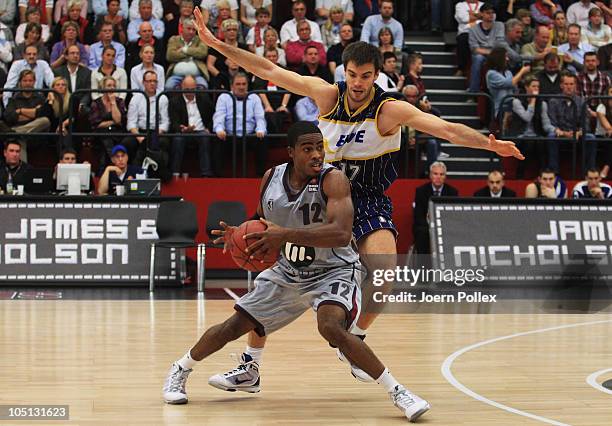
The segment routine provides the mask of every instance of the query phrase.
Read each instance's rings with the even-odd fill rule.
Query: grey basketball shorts
[[[295,320],[311,307],[315,311],[324,304],[335,304],[343,307],[347,315],[346,326],[349,330],[358,320],[361,307],[361,290],[360,285],[363,274],[360,263],[350,265],[331,268],[317,275],[306,278],[292,275],[287,271],[277,265],[260,273],[255,281],[255,289],[238,300],[234,308],[248,317],[258,325],[255,330],[258,335],[264,336],[282,328]]]

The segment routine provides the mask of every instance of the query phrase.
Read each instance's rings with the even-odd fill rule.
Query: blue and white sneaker
[[[403,412],[410,422],[414,422],[421,416],[430,409],[429,403],[425,400],[412,393],[399,384],[389,394],[394,405]]]
[[[231,392],[239,391],[251,393],[256,393],[260,391],[260,380],[259,367],[258,363],[254,361],[250,355],[243,353],[240,358],[240,364],[234,369],[228,372],[221,374],[217,374],[210,377],[208,383],[212,386],[219,389]]]
[[[179,364],[175,362],[172,365],[165,381],[163,389],[163,397],[165,402],[169,404],[186,404],[188,400],[185,388],[187,379],[189,375],[193,370],[192,369],[186,370],[182,368]]]

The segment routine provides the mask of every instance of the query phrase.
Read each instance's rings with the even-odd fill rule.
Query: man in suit
[[[76,45],[72,45],[67,48],[64,54],[66,60],[64,65],[54,69],[54,73],[56,77],[63,77],[68,84],[68,89],[70,93],[74,93],[77,90],[84,89],[91,90],[91,70],[80,64],[80,48]],[[81,93],[75,97],[79,106],[79,110],[89,106],[91,102],[91,95],[88,93]]]
[[[206,93],[179,93],[170,100],[169,113],[172,133],[195,134],[199,136],[183,137],[173,137],[170,153],[170,165],[172,173],[176,176],[180,173],[186,144],[188,139],[195,139],[198,146],[200,171],[202,177],[213,177],[210,153],[210,133],[213,111],[211,99]],[[187,75],[181,83],[181,90],[196,90],[197,84],[193,76]]]
[[[428,221],[427,217],[429,201],[432,196],[458,196],[458,191],[453,187],[445,183],[446,177],[446,165],[441,162],[437,161],[431,164],[429,174],[430,182],[418,187],[415,194],[413,228],[413,233],[417,254],[426,255],[431,253]]]
[[[516,193],[512,190],[505,187],[504,175],[501,171],[497,170],[493,170],[489,172],[487,180],[487,186],[482,188],[478,190],[474,193],[474,197],[506,198],[516,198]]]

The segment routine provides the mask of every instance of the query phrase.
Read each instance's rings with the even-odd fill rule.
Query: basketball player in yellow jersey
[[[197,7],[194,12],[199,36],[204,43],[259,77],[296,94],[312,98],[318,106],[321,116],[319,125],[324,137],[326,154],[325,161],[333,163],[345,171],[351,181],[352,195],[355,208],[353,231],[362,261],[370,269],[394,269],[396,265],[396,231],[391,218],[391,202],[383,193],[397,176],[391,157],[400,150],[400,128],[404,125],[459,145],[492,151],[501,156],[513,156],[520,159],[524,158],[513,142],[497,140],[492,134],[487,137],[464,125],[445,121],[431,114],[425,114],[407,102],[396,101],[387,97],[375,83],[380,67],[380,53],[376,47],[363,42],[356,42],[346,48],[343,55],[346,83],[332,85],[317,77],[302,76],[277,66],[266,59],[220,41],[206,27],[201,11]],[[258,377],[258,365],[261,361],[265,339],[250,332],[247,347],[239,367],[227,373],[212,376],[209,381],[210,385],[232,391],[241,390],[245,371],[252,371],[254,383]],[[377,315],[367,305],[374,306],[367,288],[363,292],[362,316],[351,332],[362,337]],[[350,363],[353,376],[363,381],[372,381],[370,377]],[[339,352],[341,360],[347,359]],[[239,374],[242,380],[234,380]]]

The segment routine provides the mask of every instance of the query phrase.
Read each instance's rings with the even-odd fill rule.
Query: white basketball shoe
[[[181,367],[175,361],[171,367],[166,378],[163,389],[163,397],[165,402],[169,404],[186,404],[188,400],[185,388],[187,378],[192,371],[192,369],[186,370]]]
[[[251,393],[256,393],[260,391],[260,380],[259,367],[258,363],[254,361],[250,355],[243,353],[240,358],[240,364],[234,369],[228,372],[221,374],[217,374],[210,377],[208,383],[212,386],[219,389],[232,392],[241,391]]]
[[[412,393],[399,384],[389,394],[394,405],[402,411],[410,422],[414,422],[421,416],[430,409],[429,403],[425,400]]]
[[[363,370],[358,367],[349,361],[346,357],[340,350],[339,348],[336,348],[338,358],[342,361],[350,365],[351,370],[351,374],[358,380],[365,383],[371,383],[376,381]]]

